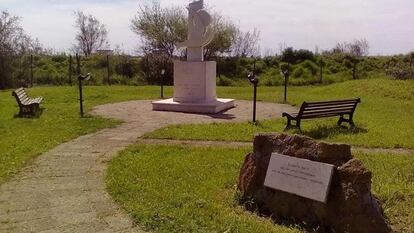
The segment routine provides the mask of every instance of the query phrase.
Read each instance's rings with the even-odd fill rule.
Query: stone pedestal
[[[194,113],[209,113],[211,114],[220,112],[228,109],[234,107],[234,100],[228,99],[217,99],[216,90],[216,62],[212,61],[204,61],[200,62],[194,61],[174,61],[174,92],[173,99],[164,100],[153,102],[153,110],[160,111],[170,111]]]

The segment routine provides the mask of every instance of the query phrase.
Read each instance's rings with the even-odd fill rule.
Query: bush
[[[319,72],[319,68],[318,65],[317,65],[313,62],[309,60],[306,60],[306,61],[302,63],[302,67],[303,67],[309,71],[313,76],[317,74]]]
[[[400,80],[405,80],[414,79],[414,68],[395,68],[391,69],[388,69],[386,72],[386,74],[391,76],[395,79]]]
[[[221,76],[217,78],[217,85],[220,86],[236,86],[234,81],[231,79],[223,75],[221,75]]]
[[[299,66],[295,68],[292,73],[291,77],[295,78],[299,78],[303,76],[304,76],[305,72],[305,69],[301,66]]]

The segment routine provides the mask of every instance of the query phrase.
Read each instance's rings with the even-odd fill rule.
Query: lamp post
[[[257,98],[257,87],[259,83],[259,81],[255,74],[254,73],[250,73],[248,76],[248,80],[252,83],[254,88],[253,99],[253,122],[256,123],[256,116]]]
[[[166,71],[164,70],[166,69],[162,69],[161,72],[160,82],[161,94],[161,99],[164,99],[164,76]]]
[[[284,103],[287,103],[287,93],[289,78],[290,63],[288,63],[287,68],[286,70],[281,71],[281,74],[284,78]]]
[[[91,75],[89,73],[86,75],[81,75],[81,73],[78,77],[79,93],[80,109],[80,114],[82,118],[84,117],[83,102],[83,94],[82,85],[82,81],[86,81],[90,79]]]

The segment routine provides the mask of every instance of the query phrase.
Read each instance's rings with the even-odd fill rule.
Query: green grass
[[[313,101],[343,99],[361,97],[362,102],[358,107],[354,117],[357,127],[353,130],[336,127],[336,118],[303,121],[302,126],[303,134],[319,139],[335,142],[342,142],[360,146],[391,148],[414,148],[414,100],[414,81],[399,81],[383,79],[372,79],[370,80],[359,80],[324,86],[293,87],[289,89],[289,103],[299,106],[304,101]],[[172,126],[149,133],[144,137],[153,138],[199,140],[251,141],[256,132],[282,132],[286,124],[286,119],[261,121],[257,126],[247,123],[230,123],[202,125],[184,125]],[[239,87],[230,87],[226,88],[219,88],[219,93],[221,97],[240,99],[251,99],[251,88]],[[262,101],[275,102],[282,102],[283,92],[281,87],[270,88],[266,87],[259,87],[258,99]]]
[[[247,149],[232,150],[219,148],[211,149],[202,148],[194,149],[188,147],[172,146],[134,146],[123,152],[120,156],[113,160],[109,168],[107,178],[107,185],[110,193],[133,217],[136,222],[143,226],[146,230],[152,230],[158,232],[245,232],[267,233],[272,232],[298,232],[291,228],[280,226],[274,227],[269,219],[259,218],[254,214],[245,211],[235,203],[235,188],[237,174],[243,154],[247,153]]]
[[[15,118],[14,115],[19,111],[15,99],[11,95],[11,90],[4,91],[0,91],[0,184],[3,183],[20,169],[29,161],[39,155],[64,142],[85,134],[91,133],[100,129],[115,126],[117,122],[112,120],[89,116],[82,119],[79,117],[78,94],[76,87],[40,87],[27,90],[30,96],[44,96],[44,103],[41,105],[45,108],[41,117],[37,119]],[[135,99],[153,99],[159,96],[159,88],[155,87],[128,87],[122,86],[100,87],[92,87],[88,86],[84,88],[85,110],[97,105],[112,102],[116,102]],[[168,89],[170,94],[171,89]]]
[[[246,211],[238,205],[236,186],[238,174],[245,155],[249,150],[245,148],[232,149],[228,148],[206,148],[182,146],[137,145],[129,147],[110,163],[106,180],[108,189],[115,200],[128,211],[135,221],[146,229],[158,232],[253,232],[257,233],[282,232],[301,232],[300,228],[294,226],[274,225],[270,219],[262,218],[253,213]],[[355,156],[362,160],[367,167],[373,172],[373,191],[384,203],[385,214],[393,226],[400,232],[414,232],[414,155],[358,154]]]

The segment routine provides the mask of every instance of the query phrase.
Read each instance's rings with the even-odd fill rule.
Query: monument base
[[[177,112],[192,113],[213,114],[221,112],[229,109],[235,107],[235,101],[232,99],[218,99],[215,101],[210,102],[192,103],[175,102],[173,99],[169,99],[165,100],[157,101],[152,103],[153,109],[155,111],[168,111]]]

